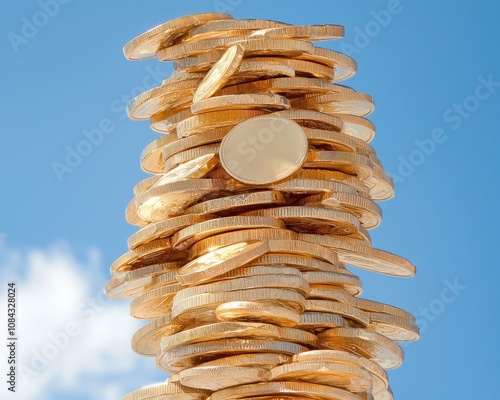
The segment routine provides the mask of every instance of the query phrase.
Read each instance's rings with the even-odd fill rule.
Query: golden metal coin
[[[165,110],[150,117],[150,125],[151,129],[161,133],[166,134],[175,133],[177,125],[184,120],[188,118],[193,116],[191,111],[190,106],[192,102],[190,98],[189,102],[181,105],[177,108]]]
[[[206,74],[198,73],[194,73],[182,71],[174,71],[171,76],[167,78],[162,81],[162,84],[168,84],[182,81],[192,79],[203,79],[205,75]]]
[[[177,374],[177,378],[181,384],[191,387],[215,391],[230,387],[252,383],[269,381],[270,373],[267,369],[245,367],[225,366],[221,367],[207,366],[199,366],[181,371]]]
[[[359,396],[342,389],[336,388],[331,386],[302,382],[284,382],[271,382],[243,385],[225,389],[215,392],[210,396],[211,400],[228,400],[248,398],[256,399],[258,398],[279,399],[292,399],[298,398],[303,399],[340,400],[360,400]]]
[[[253,367],[262,368],[269,370],[274,367],[290,361],[291,360],[291,356],[273,353],[258,353],[254,354],[248,354],[225,357],[201,364],[200,366],[232,366]]]
[[[192,246],[194,243],[214,235],[241,229],[273,228],[284,229],[285,227],[283,222],[272,217],[244,216],[230,216],[206,221],[191,225],[179,231],[173,238],[173,247],[179,250],[185,250]]]
[[[415,317],[410,313],[404,310],[394,306],[383,303],[377,302],[372,300],[356,297],[358,298],[354,298],[354,305],[358,308],[365,311],[372,313],[381,313],[390,315],[405,319],[410,321],[415,322]]]
[[[162,49],[157,52],[157,56],[160,61],[172,61],[209,52],[216,50],[225,50],[230,47],[230,46],[246,40],[246,36],[235,36],[233,37],[221,37],[217,38],[184,43],[175,45]],[[192,72],[191,70],[186,72]]]
[[[183,330],[187,325],[172,322],[170,313],[151,321],[138,330],[132,337],[132,349],[137,353],[146,356],[155,356],[160,349],[162,339]]]
[[[279,265],[266,265],[268,264],[260,265],[251,265],[239,268],[238,268],[228,273],[215,278],[209,283],[235,279],[237,278],[261,276],[261,279],[265,279],[269,275],[273,275],[294,276],[302,278],[302,272],[296,268],[287,266]],[[267,256],[263,256],[258,259],[259,260]]]
[[[124,400],[160,400],[158,399],[167,400],[205,400],[210,394],[210,392],[205,390],[186,387],[178,383],[172,382],[165,383],[157,384],[142,388],[128,394],[121,399]]]
[[[170,134],[162,136],[146,146],[141,155],[141,168],[146,172],[155,174],[159,174],[164,172],[164,168],[163,164],[162,153],[163,149],[170,143],[175,143],[178,139],[176,134]],[[134,190],[134,194],[138,194],[139,191]]]
[[[272,62],[262,61],[261,58],[250,58],[248,59],[244,59],[239,69],[231,78],[227,83],[228,86],[265,79],[269,79],[281,77],[295,77],[295,70],[289,66]],[[268,57],[264,57],[266,60]]]
[[[294,70],[296,76],[300,77],[319,78],[331,82],[334,78],[334,69],[330,67],[317,63],[309,61],[301,60],[295,58],[275,57],[253,57],[245,60],[244,62],[260,61],[280,65],[284,65]]]
[[[402,364],[404,356],[404,352],[398,344],[390,339],[378,333],[364,329],[352,328],[337,328],[319,333],[322,348],[347,351],[367,358],[377,363],[384,369],[394,369],[398,367]]]
[[[208,23],[217,20],[231,20],[234,18],[228,14],[218,13],[203,13],[184,16],[167,22],[156,27],[144,33],[127,43],[124,47],[123,51],[127,59],[132,60],[137,60],[150,58],[154,57],[157,51],[162,48],[170,45],[173,41],[186,32],[200,25]]]
[[[251,34],[249,37],[284,38],[298,39],[313,42],[339,39],[344,37],[344,27],[339,25],[310,25],[308,26],[289,26],[283,27],[262,29]]]
[[[347,390],[353,393],[369,391],[372,387],[372,379],[369,373],[359,366],[336,362],[295,362],[295,363],[278,366],[274,368],[270,371],[272,381],[301,381],[331,386]]]
[[[147,292],[133,300],[130,304],[130,313],[132,317],[140,319],[154,319],[170,313],[172,306],[172,301],[175,295],[183,287],[178,283],[172,283]]]
[[[372,113],[375,108],[372,97],[366,94],[357,92],[337,92],[324,95],[313,96],[302,99],[295,100],[292,104],[294,108],[314,110],[329,114],[344,114],[355,115],[364,117]]]
[[[158,354],[157,361],[157,366],[163,370],[170,372],[175,372],[220,358],[236,355],[240,355],[262,353],[266,354],[271,353],[287,356],[306,351],[308,351],[308,348],[294,343],[274,340],[263,340],[223,339],[203,343],[187,345],[181,345],[177,347]]]
[[[314,129],[303,127],[309,142],[311,148],[315,150],[330,150],[337,151],[356,152],[356,143],[348,136],[340,132],[332,130]]]
[[[419,339],[419,328],[413,320],[400,317],[393,315],[381,313],[372,313],[367,313],[371,320],[369,328],[395,341],[415,341]]]
[[[262,191],[260,192],[255,192],[239,194],[215,199],[199,203],[187,209],[185,213],[198,214],[203,215],[207,214],[220,217],[231,214],[241,213],[256,208],[260,208],[271,205],[285,205],[285,198],[280,192],[274,191]]]
[[[337,265],[310,257],[302,255],[286,254],[272,253],[274,254],[267,254],[255,260],[249,264],[249,268],[253,265],[271,265],[275,268],[278,266],[285,266],[292,267],[302,272],[315,271],[323,271],[340,272],[344,270]]]
[[[279,332],[281,340],[283,340],[304,345],[312,349],[319,349],[319,340],[316,334],[301,329],[297,329],[292,327],[282,327],[280,326],[277,328]]]
[[[346,320],[353,322],[353,325],[358,327],[367,328],[370,323],[370,318],[368,314],[350,305],[334,301],[326,300],[306,299],[306,312],[313,312],[332,313],[340,316]]]
[[[353,137],[358,138],[368,143],[374,139],[376,132],[375,127],[372,122],[365,118],[360,116],[347,114],[335,114],[335,116],[342,120],[344,128],[344,133]]]
[[[260,109],[272,111],[290,108],[290,104],[287,98],[273,94],[242,94],[238,95],[217,96],[196,102],[191,106],[192,113],[196,115],[208,112],[229,110],[236,109]]]
[[[391,199],[395,196],[394,183],[392,177],[388,173],[384,171],[382,167],[374,163],[373,168],[373,176],[370,177],[364,182],[367,187],[369,187],[370,195],[374,200],[379,201],[383,201]]]
[[[321,312],[312,312],[306,311],[300,315],[300,322],[296,326],[296,328],[308,330],[312,330],[318,332],[328,329],[347,326],[347,321],[338,314]]]
[[[225,51],[222,47],[217,49],[214,49],[210,52],[201,53],[197,55],[192,56],[179,59],[174,61],[174,70],[178,72],[183,72],[200,73],[207,72],[213,65],[216,62],[224,55]]]
[[[238,45],[234,45],[229,48],[218,62],[216,62],[200,84],[193,98],[193,102],[195,103],[208,98],[212,96],[225,85],[238,69],[242,61],[244,54],[244,50],[242,46]]]
[[[223,321],[242,321],[263,322],[281,326],[295,326],[300,322],[301,314],[295,310],[285,306],[262,301],[261,302],[241,301],[236,302],[229,302],[219,305],[215,310],[215,314],[218,320]]]
[[[324,247],[319,245],[312,245],[312,243],[306,243],[298,240],[282,239],[274,239],[268,240],[267,244],[269,247],[269,253],[288,253],[312,257],[335,265],[339,264],[337,255],[335,253]]]
[[[164,162],[164,171],[168,171],[181,165],[192,161],[197,159],[212,158],[218,158],[217,154],[218,154],[220,145],[218,143],[216,144],[206,145],[193,148],[168,156],[167,151],[162,152],[162,157],[165,161]]]
[[[255,259],[265,254],[269,249],[266,243],[253,243],[242,242],[219,248],[193,260],[178,271],[177,279],[184,285],[199,283],[206,281],[249,263]]]
[[[178,163],[174,168],[164,168],[168,171],[160,176],[158,180],[153,185],[150,189],[163,185],[189,179],[200,179],[204,178],[219,165],[219,159],[217,155],[213,153],[209,153],[195,158]]]
[[[179,138],[185,137],[209,131],[211,129],[229,126],[234,126],[245,120],[267,114],[267,112],[262,110],[231,110],[227,111],[216,111],[205,113],[200,115],[196,115],[183,121],[177,125],[177,134]]]
[[[329,151],[309,151],[304,168],[320,168],[334,170],[356,176],[359,180],[364,181],[373,175],[373,165],[369,158],[359,154],[347,152]]]
[[[348,291],[327,285],[316,285],[312,287],[311,286],[307,299],[313,299],[328,300],[340,302],[346,304],[355,306],[356,298],[350,293]]]
[[[221,164],[228,174],[239,181],[249,184],[267,184],[284,179],[296,172],[302,165],[306,157],[308,146],[307,138],[302,128],[297,124],[288,119],[268,116],[264,117],[253,118],[239,124],[228,133],[221,143],[220,152]],[[284,147],[282,143],[288,143]]]
[[[343,126],[342,120],[337,117],[327,114],[312,110],[292,109],[294,110],[286,110],[273,113],[273,115],[291,119],[295,121],[300,125],[306,128],[319,129],[342,132]]]
[[[280,56],[295,57],[303,54],[312,52],[314,47],[310,43],[298,40],[274,38],[257,38],[247,37],[246,39],[238,42],[244,49],[245,53],[245,57],[262,56]]]
[[[321,179],[296,178],[298,179],[292,179],[275,185],[275,189],[289,194],[291,193],[299,195],[308,194],[321,193],[344,192],[354,194],[356,189],[343,182]]]
[[[301,240],[322,245],[332,249],[337,253],[341,261],[349,265],[375,272],[394,276],[407,277],[411,277],[415,275],[417,269],[409,261],[397,255],[367,246],[357,240],[345,238],[338,236],[326,236],[302,234],[299,236]]]
[[[254,31],[264,29],[280,27],[290,25],[280,22],[267,20],[251,19],[240,19],[236,20],[229,20],[213,21],[192,29],[180,38],[178,39],[180,43],[204,40],[228,36],[227,33],[233,31]]]
[[[360,295],[362,292],[362,285],[361,281],[359,277],[351,273],[329,272],[305,272],[303,275],[305,279],[309,282],[310,286],[313,287],[319,285],[327,285],[336,287],[345,290],[354,296]]]
[[[312,61],[332,67],[335,69],[334,77],[334,81],[341,81],[351,77],[357,72],[357,64],[354,59],[344,54],[331,50],[319,47],[314,47],[312,52],[303,54],[300,58],[306,60]]]

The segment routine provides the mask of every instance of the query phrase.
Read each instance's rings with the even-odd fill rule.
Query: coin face
[[[241,182],[256,185],[267,184],[279,181],[290,176],[302,166],[305,160],[308,148],[308,142],[304,130],[297,124],[289,119],[271,116],[264,116],[251,119],[241,123],[231,130],[222,141],[220,153],[221,164],[229,175]]]

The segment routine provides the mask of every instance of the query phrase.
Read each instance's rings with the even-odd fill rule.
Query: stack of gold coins
[[[171,373],[166,382],[129,393],[124,399],[292,399],[296,398],[389,400],[393,398],[386,371],[401,366],[404,352],[397,342],[418,340],[418,329],[412,315],[396,307],[361,298],[362,283],[348,266],[394,276],[412,277],[416,268],[404,258],[372,247],[369,231],[381,224],[382,214],[377,202],[394,197],[393,182],[383,168],[371,144],[376,129],[366,117],[375,110],[372,97],[337,83],[355,75],[357,63],[346,55],[315,45],[319,42],[343,38],[344,28],[336,25],[295,26],[270,20],[235,20],[228,14],[206,13],[177,18],[140,35],[124,47],[125,56],[132,61],[154,57],[174,63],[174,73],[159,86],[135,97],[127,106],[130,119],[150,121],[151,128],[161,134],[142,152],[141,167],[153,175],[136,185],[125,218],[139,229],[128,240],[129,251],[113,262],[106,292],[111,299],[131,298],[131,316],[149,321],[131,338],[134,352],[156,358],[158,368]]]

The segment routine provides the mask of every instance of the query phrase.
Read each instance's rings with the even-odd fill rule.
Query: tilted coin
[[[282,327],[280,326],[276,329],[279,331],[281,340],[287,341],[300,344],[308,347],[312,349],[319,349],[319,340],[316,334],[301,329],[297,329],[292,327]]]
[[[326,80],[331,82],[334,78],[334,69],[325,65],[309,61],[296,59],[297,58],[273,57],[253,57],[247,59],[247,62],[258,61],[264,61],[267,63],[273,63],[279,65],[284,65],[291,68],[295,71],[295,76],[317,78]]]
[[[194,79],[204,78],[205,74],[201,73],[194,73],[182,71],[174,71],[171,76],[167,78],[162,81],[162,84],[166,84],[178,82],[185,80]]]
[[[371,300],[358,297],[354,299],[354,305],[358,308],[365,311],[372,313],[381,313],[391,315],[411,321],[415,323],[415,317],[410,313],[404,310],[394,306],[383,303],[378,302]]]
[[[307,26],[289,26],[283,27],[262,29],[251,34],[250,37],[285,38],[290,38],[303,40],[313,42],[339,39],[344,37],[344,27],[339,25],[311,25]]]
[[[374,163],[373,168],[373,176],[370,177],[364,182],[367,187],[369,187],[370,195],[374,200],[379,201],[383,201],[391,199],[395,196],[394,183],[392,177],[378,165]]]
[[[339,113],[334,115],[342,120],[344,128],[344,133],[353,137],[358,138],[367,142],[368,144],[375,136],[376,132],[374,124],[366,118],[360,116],[347,114],[341,114]]]
[[[375,332],[364,329],[354,328],[337,328],[319,333],[322,348],[347,351],[367,358],[377,363],[385,369],[394,369],[398,367],[402,364],[404,356],[403,350],[395,342],[388,338]]]
[[[244,216],[233,216],[214,219],[194,224],[184,228],[174,235],[173,240],[173,247],[180,250],[186,250],[195,243],[208,237],[226,232],[229,232],[241,229],[258,228],[272,228],[283,229],[285,226],[283,222],[272,217]]]
[[[126,44],[123,50],[126,58],[132,60],[137,60],[151,58],[155,56],[157,51],[163,47],[168,46],[177,38],[194,27],[217,20],[231,20],[234,18],[228,14],[218,13],[203,13],[184,16],[167,22],[152,29],[135,38]]]
[[[330,114],[345,114],[356,115],[364,117],[372,113],[375,108],[372,97],[364,93],[354,92],[338,92],[325,95],[312,96],[305,99],[300,99],[293,101],[293,108],[310,109]]]
[[[236,42],[243,47],[245,52],[245,57],[260,56],[284,56],[293,57],[308,53],[313,51],[313,47],[310,43],[298,40],[275,38],[257,38],[249,37],[244,40]]]
[[[311,246],[312,243],[305,243],[299,240],[287,239],[271,239],[267,241],[270,253],[287,253],[307,256],[336,265],[339,265],[337,255],[333,252],[324,247],[316,245]]]
[[[260,280],[267,278],[268,275],[293,276],[302,278],[302,273],[299,269],[289,266],[263,263],[259,265],[257,261],[262,259],[267,256],[265,255],[256,260],[247,266],[242,267],[231,271],[226,274],[216,277],[212,282],[217,282],[225,280],[230,280],[238,278],[261,276]]]
[[[157,318],[169,313],[172,307],[172,301],[175,294],[183,287],[178,282],[160,287],[147,292],[136,298],[130,303],[130,315],[139,319],[152,319]]]
[[[217,164],[212,169],[218,166],[218,154],[220,145],[217,142],[216,144],[206,145],[188,149],[177,153],[170,156],[165,149],[162,153],[162,157],[165,161],[164,162],[164,171],[169,172],[169,171],[185,164],[190,165],[194,163],[194,165],[200,165],[194,160],[208,160],[217,159]]]
[[[352,294],[345,290],[334,287],[336,286],[324,285],[315,285],[311,287],[307,299],[315,299],[328,300],[340,302],[345,304],[352,305],[356,306],[356,299]]]
[[[215,50],[225,50],[232,45],[246,40],[246,36],[237,36],[233,37],[222,37],[178,44],[162,49],[157,52],[157,56],[160,61],[172,61],[182,59],[187,57],[209,52]]]
[[[201,364],[200,366],[234,366],[255,367],[262,368],[269,370],[274,367],[290,361],[291,360],[291,356],[273,353],[257,353],[253,354],[248,354],[225,357]]]
[[[311,287],[321,285],[321,286],[326,285],[333,286],[345,290],[354,296],[356,296],[362,293],[362,286],[361,279],[357,276],[351,273],[331,272],[304,272],[303,274],[304,278],[308,281]]]
[[[234,45],[228,49],[218,62],[216,62],[209,72],[205,76],[205,77],[200,84],[193,98],[193,102],[195,103],[208,98],[215,94],[220,89],[224,86],[238,69],[242,61],[245,52],[243,47],[239,45]]]
[[[201,114],[207,112],[236,109],[262,109],[271,110],[290,109],[289,100],[282,96],[271,94],[242,94],[240,95],[236,95],[218,96],[199,101],[195,103],[191,106],[191,109],[194,114]]]
[[[163,164],[162,153],[163,149],[170,143],[175,143],[178,139],[176,134],[170,134],[162,136],[146,146],[141,155],[141,168],[146,172],[157,174],[164,172],[164,168]],[[138,194],[144,190],[134,190],[134,194]]]
[[[274,253],[272,254],[267,254],[255,260],[249,264],[249,267],[253,265],[266,265],[285,266],[292,267],[302,272],[313,271],[327,271],[338,272],[345,270],[339,266],[339,263],[335,264],[325,261],[319,260],[309,256],[283,253],[284,254]]]
[[[281,180],[291,175],[299,169],[305,160],[308,147],[307,138],[302,128],[297,124],[288,119],[268,116],[253,118],[239,124],[228,133],[221,143],[220,152],[221,164],[228,174],[239,181],[250,184],[267,184]],[[286,141],[287,147],[283,145]]]
[[[299,57],[303,59],[320,63],[334,68],[335,71],[334,76],[334,81],[339,81],[347,79],[353,76],[357,70],[357,63],[350,57],[344,54],[331,50],[319,47],[314,47],[312,52],[306,53]]]
[[[314,129],[303,127],[309,142],[313,149],[318,150],[329,150],[353,152],[356,150],[356,144],[351,138],[344,134],[340,132],[333,130]]]
[[[209,391],[187,387],[175,382],[167,382],[142,388],[128,394],[121,399],[124,400],[156,400],[160,399],[165,400],[204,400],[210,395]]]
[[[228,86],[265,79],[269,79],[283,77],[295,77],[295,70],[291,67],[287,65],[275,63],[267,61],[258,61],[258,58],[247,58],[249,59],[244,59],[239,69],[230,79],[227,83]]]
[[[244,301],[234,301],[220,304],[215,310],[215,314],[218,320],[223,321],[240,321],[263,322],[283,326],[295,326],[300,322],[301,314],[297,311],[283,305],[275,304],[263,301],[258,302]]]
[[[342,316],[333,313],[317,312],[306,311],[300,315],[300,322],[295,326],[298,328],[308,330],[312,330],[318,332],[328,329],[347,326],[347,322]]]
[[[364,181],[373,175],[373,165],[369,158],[359,154],[347,152],[331,151],[309,151],[304,168],[320,168],[334,170],[342,172],[356,176],[359,180]]]
[[[295,121],[302,126],[306,128],[316,129],[331,130],[339,132],[342,132],[343,124],[342,120],[335,116],[312,110],[295,109],[291,110],[280,111],[273,113],[273,115],[291,119]]]
[[[368,313],[371,321],[369,327],[369,328],[395,341],[414,341],[419,339],[419,328],[415,322],[411,320],[393,315],[381,313],[372,313]]]
[[[370,323],[370,318],[368,314],[350,305],[334,301],[326,300],[306,299],[306,311],[311,312],[323,312],[336,314],[349,321],[353,322],[353,325],[364,328],[368,327]]]

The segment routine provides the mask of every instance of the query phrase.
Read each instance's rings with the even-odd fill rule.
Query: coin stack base
[[[171,374],[165,382],[136,390],[122,399],[291,399],[304,398],[360,400],[364,399],[387,400],[393,398],[386,371],[401,366],[404,355],[399,342],[418,340],[419,334],[414,316],[396,307],[360,297],[364,289],[355,268],[398,277],[413,277],[416,268],[404,258],[373,247],[369,232],[383,221],[379,202],[394,197],[394,185],[369,142],[375,137],[375,127],[367,118],[376,108],[370,96],[338,83],[355,75],[357,63],[347,55],[319,46],[318,42],[343,38],[344,28],[338,25],[295,26],[270,20],[237,20],[223,13],[204,13],[177,18],[154,28],[130,41],[124,48],[126,59],[137,60],[152,58],[174,62],[174,72],[164,83],[133,98],[126,108],[132,120],[149,120],[151,128],[160,134],[141,154],[141,169],[153,175],[136,185],[126,211],[126,220],[139,228],[128,240],[129,250],[112,264],[106,294],[113,299],[131,298],[130,315],[148,322],[132,336],[132,349],[139,354],[156,358],[157,367]]]

